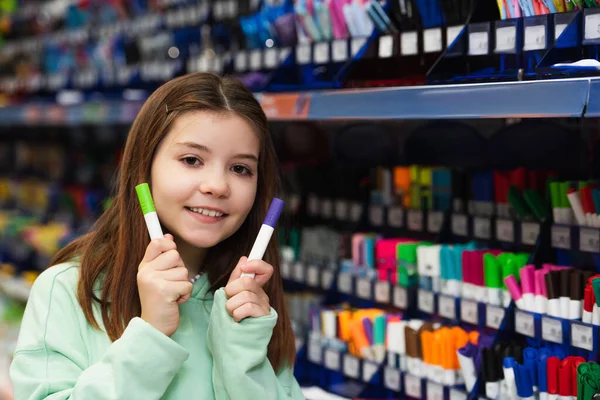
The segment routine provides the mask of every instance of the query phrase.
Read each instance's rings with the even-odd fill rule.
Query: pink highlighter
[[[397,250],[397,245],[400,243],[414,242],[410,239],[381,239],[376,242],[375,247],[376,267],[378,271],[378,279],[381,281],[388,281],[395,285],[397,284],[397,260],[396,256]]]
[[[524,305],[524,309],[531,312],[535,312],[534,277],[534,265],[528,265],[520,269],[522,296]]]
[[[504,281],[512,297],[516,304],[519,309],[525,309],[525,305],[521,289],[518,284],[514,275],[510,275],[506,277],[505,276]]]

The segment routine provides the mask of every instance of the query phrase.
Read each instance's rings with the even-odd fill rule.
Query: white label
[[[563,338],[562,325],[561,321],[552,318],[544,317],[542,319],[542,338],[547,341],[550,341],[556,343],[563,344]]]
[[[589,252],[600,252],[600,231],[596,229],[586,228],[580,228],[580,238],[579,245],[580,251]]]
[[[326,269],[322,271],[321,278],[321,285],[322,289],[326,290],[330,289],[333,282],[334,276],[333,272],[330,270]]]
[[[538,25],[536,26],[529,26],[525,27],[525,38],[524,49],[525,51],[536,50],[541,50],[546,48],[546,27],[543,25]]]
[[[362,204],[357,202],[352,204],[350,210],[350,214],[351,222],[357,222],[360,220],[363,211]]]
[[[418,295],[418,309],[421,311],[429,314],[433,314],[435,309],[434,304],[434,293],[429,291],[423,290],[419,290]]]
[[[348,273],[340,273],[338,276],[338,289],[341,293],[348,294],[352,294],[353,289],[352,286],[353,281],[352,277],[353,276]]]
[[[555,225],[552,226],[551,237],[552,247],[556,248],[565,249],[571,249],[571,231],[569,227],[565,226],[559,226]]]
[[[297,262],[294,266],[294,277],[293,277],[296,282],[303,283],[305,279],[305,266],[302,262]]]
[[[320,42],[315,44],[314,49],[314,60],[316,64],[325,64],[329,62],[329,42]]]
[[[476,325],[478,324],[478,303],[473,301],[467,300],[461,300],[461,304],[460,311],[462,321]]]
[[[264,54],[264,58],[265,66],[270,69],[273,69],[277,67],[279,59],[278,58],[278,49],[276,48],[269,48],[265,50]]]
[[[453,214],[452,216],[451,227],[453,234],[460,236],[468,236],[468,217],[463,214]]]
[[[594,13],[596,14],[590,14],[585,17],[585,28],[584,39],[589,40],[600,39],[600,14]]]
[[[412,231],[422,231],[423,229],[423,211],[420,210],[410,209],[408,211],[407,217],[407,221],[408,229]]]
[[[292,274],[291,270],[291,266],[290,263],[286,262],[283,262],[282,265],[282,275],[283,279],[290,279]]]
[[[395,286],[393,292],[393,305],[396,307],[400,309],[406,309],[407,307],[407,292],[406,288],[398,286]]]
[[[414,55],[418,54],[418,39],[417,32],[406,32],[401,34],[401,55]]]
[[[379,365],[369,361],[364,361],[363,364],[363,372],[362,377],[363,381],[367,383],[371,381],[378,370],[379,369]]]
[[[462,31],[464,28],[464,26],[456,26],[452,27],[448,27],[447,30],[447,41],[449,47],[456,39]]]
[[[381,36],[379,39],[379,58],[388,58],[392,57],[393,53],[394,38],[390,35],[384,35],[386,36]]]
[[[488,54],[489,50],[489,32],[473,32],[469,34],[469,55],[484,55]]]
[[[520,311],[515,311],[515,330],[519,333],[531,337],[535,337],[535,333],[534,316],[531,314]]]
[[[393,206],[388,209],[388,213],[387,217],[388,221],[388,225],[393,228],[402,228],[404,225],[404,209],[399,206]]]
[[[322,347],[319,339],[315,337],[310,337],[308,345],[308,359],[309,361],[320,365],[322,362]]]
[[[499,53],[504,52],[514,52],[516,49],[516,26],[509,26],[505,27],[500,27],[496,29],[496,47],[495,51]]]
[[[510,220],[497,219],[496,224],[496,238],[500,241],[504,242],[513,243],[514,241],[514,222]]]
[[[369,221],[371,225],[376,227],[380,227],[383,225],[384,219],[384,212],[383,207],[378,205],[374,205],[369,207]]]
[[[473,222],[474,226],[474,234],[475,238],[488,240],[491,239],[491,221],[489,218],[481,217],[475,217]]]
[[[379,303],[386,304],[390,304],[390,291],[391,287],[389,282],[385,281],[376,281],[374,290],[375,294],[375,301]]]
[[[558,39],[567,27],[569,25],[565,24],[558,24],[556,25],[555,26],[555,40]]]
[[[467,394],[457,389],[450,389],[450,396],[449,400],[466,400],[468,399]]]
[[[360,51],[365,44],[367,40],[366,38],[353,38],[351,42],[351,53],[352,57],[356,56]]]
[[[444,216],[443,212],[439,211],[429,211],[428,215],[427,224],[427,229],[429,233],[439,233],[441,229],[443,222]]]
[[[455,320],[457,316],[456,315],[456,303],[454,298],[446,296],[440,295],[438,302],[438,311],[439,315],[443,317],[448,319]]]
[[[337,200],[335,204],[335,209],[336,219],[342,221],[344,221],[348,219],[348,202],[344,200]]]
[[[341,356],[339,352],[335,350],[331,349],[326,349],[324,353],[324,364],[326,368],[331,370],[338,371],[340,370],[340,366]]]
[[[528,245],[532,245],[532,246],[536,244],[540,229],[540,224],[531,222],[523,222],[521,226],[521,240],[522,244]]]
[[[590,351],[594,351],[593,340],[593,330],[591,326],[580,325],[573,323],[571,326],[571,344],[576,347],[584,349]]]
[[[286,48],[282,48],[279,50],[279,54],[278,56],[279,58],[279,62],[282,63],[286,61],[290,55],[292,51],[291,48],[287,47]]]
[[[384,386],[388,389],[396,392],[400,392],[401,388],[401,374],[399,370],[391,367],[386,367],[384,370]]]
[[[333,42],[332,47],[332,57],[334,62],[345,62],[348,58],[348,47],[346,39],[338,39]]]
[[[424,30],[424,52],[427,53],[440,52],[442,49],[442,33],[441,28],[433,28]]]
[[[505,315],[505,310],[499,307],[488,305],[486,311],[486,326],[493,329],[499,329],[501,325]]]
[[[246,71],[247,67],[247,52],[243,51],[241,51],[236,54],[235,61],[235,67],[236,71]]]
[[[428,381],[427,384],[427,400],[444,400],[444,391],[443,386],[434,382]]]
[[[236,0],[230,0],[227,8],[228,14],[230,18],[234,18],[237,17],[238,13],[237,2]]]
[[[307,272],[307,284],[311,287],[319,287],[319,285],[320,269],[316,266],[312,265],[308,267]]]
[[[372,281],[366,278],[358,278],[356,288],[357,296],[362,299],[371,300],[372,298]]]
[[[333,201],[329,199],[323,199],[321,205],[321,214],[324,219],[331,219],[333,216]]]
[[[408,396],[415,398],[421,398],[421,391],[422,383],[421,379],[415,376],[406,374],[404,378],[404,382],[405,392]]]
[[[297,64],[303,65],[308,64],[312,61],[311,58],[311,46],[308,44],[301,44],[296,47],[296,58]]]
[[[262,51],[260,50],[252,50],[250,54],[250,67],[252,71],[256,71],[261,69],[262,67]]]
[[[359,359],[355,357],[348,354],[345,354],[343,358],[343,372],[345,376],[356,379],[360,378],[360,363]]]
[[[319,211],[319,202],[318,198],[314,195],[309,195],[308,200],[308,212],[309,216],[315,217],[318,215]]]

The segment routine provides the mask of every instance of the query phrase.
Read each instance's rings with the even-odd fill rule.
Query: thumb
[[[174,239],[173,235],[169,234],[165,234],[164,237],[164,238],[168,239],[172,241],[174,241]]]
[[[230,276],[229,282],[236,280],[240,278],[242,273],[241,267],[247,263],[247,258],[246,256],[242,256]]]

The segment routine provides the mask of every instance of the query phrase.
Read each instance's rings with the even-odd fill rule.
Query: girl
[[[254,97],[239,82],[199,72],[172,80],[152,94],[133,123],[125,146],[117,192],[113,205],[97,222],[91,232],[64,248],[35,282],[27,305],[11,371],[16,400],[53,399],[95,400],[206,399],[260,400],[304,398],[292,373],[295,354],[294,338],[284,301],[277,246],[274,237],[262,261],[248,261],[241,255],[248,254],[276,190],[276,158],[264,113]],[[149,181],[160,223],[169,234],[150,242],[134,186]],[[255,279],[241,276],[242,272],[255,273]]]

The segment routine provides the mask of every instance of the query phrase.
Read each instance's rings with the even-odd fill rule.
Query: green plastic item
[[[533,212],[536,217],[539,221],[544,221],[548,217],[549,213],[548,209],[547,209],[546,205],[538,192],[534,190],[526,190],[522,193],[529,207]]]
[[[570,208],[570,204],[567,196],[570,186],[569,182],[562,182],[560,185],[560,190],[559,195],[560,193],[561,208]]]
[[[520,218],[524,218],[531,215],[528,207],[519,189],[515,186],[511,186],[509,190],[508,197],[509,202]]]
[[[433,244],[429,242],[411,242],[409,243],[399,243],[396,248],[397,252],[398,274],[398,283],[400,286],[409,287],[415,286],[418,282],[417,253],[417,247]]]
[[[387,320],[385,315],[380,315],[374,318],[373,331],[373,336],[374,344],[385,344],[385,329]]]
[[[551,200],[552,208],[559,208],[561,207],[562,203],[560,199],[560,183],[558,182],[550,182],[550,186]]]
[[[592,280],[592,285],[595,297],[596,297],[596,303],[599,307],[600,305],[600,278],[596,278]]]
[[[502,275],[503,273],[501,265],[499,261],[493,254],[489,253],[485,253],[483,256],[484,268],[484,279],[486,287],[491,288],[502,288],[504,284]]]
[[[147,183],[143,183],[135,187],[138,198],[144,215],[156,211],[148,184]]]

